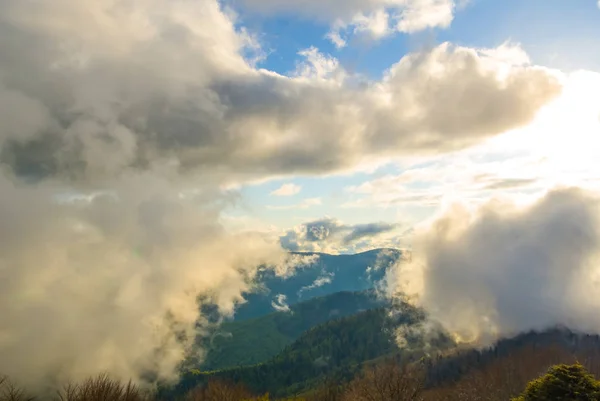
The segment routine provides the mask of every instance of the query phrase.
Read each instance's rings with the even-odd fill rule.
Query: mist
[[[202,356],[202,349],[192,349],[193,340],[210,324],[199,314],[198,295],[216,304],[221,315],[231,315],[250,289],[258,266],[267,265],[285,275],[303,260],[291,259],[278,243],[257,234],[234,234],[221,225],[223,210],[239,201],[239,193],[223,189],[230,185],[296,174],[325,175],[354,169],[358,164],[418,153],[429,154],[463,149],[493,136],[529,124],[539,110],[562,93],[561,74],[542,67],[493,58],[480,50],[445,43],[426,51],[401,56],[378,80],[356,88],[349,73],[317,51],[305,52],[297,72],[286,76],[255,66],[265,55],[257,36],[243,27],[234,12],[215,0],[56,0],[50,3],[31,0],[0,0],[0,257],[0,372],[30,388],[66,380],[77,380],[105,371],[119,379],[176,379],[178,364],[192,351]],[[462,256],[434,234],[425,246],[433,290],[444,280],[454,280],[458,296],[460,267],[454,267],[457,278],[445,278],[444,260]],[[389,232],[392,225],[352,226],[338,240],[353,242]],[[435,308],[443,295],[425,291],[423,305]],[[439,258],[431,253],[439,241]]]
[[[219,211],[228,200],[207,186],[194,197],[182,197],[175,185],[156,174],[130,175],[112,183],[112,195],[98,195],[87,200],[58,203],[53,196],[58,187],[49,183],[27,186],[13,182],[4,175],[0,176],[0,310],[0,372],[31,387],[66,380],[78,380],[104,371],[118,378],[139,380],[150,374],[162,379],[175,379],[178,365],[189,352],[203,353],[201,349],[191,349],[192,343],[208,324],[199,313],[198,295],[217,305],[222,315],[232,315],[236,304],[243,301],[242,292],[251,290],[251,281],[259,265],[270,265],[279,272],[288,271],[294,262],[279,246],[255,235],[235,235],[227,233],[219,224]]]
[[[554,189],[532,204],[518,205],[507,201],[495,200],[476,208],[460,205],[451,206],[416,235],[412,262],[399,262],[387,278],[388,292],[403,297],[424,308],[432,321],[439,323],[460,342],[487,345],[500,337],[509,336],[531,330],[542,330],[556,326],[566,326],[573,330],[592,334],[600,332],[600,263],[600,204],[597,195],[576,188]]]

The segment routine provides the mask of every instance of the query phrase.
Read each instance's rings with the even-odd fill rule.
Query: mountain
[[[287,277],[279,277],[269,270],[262,270],[256,279],[257,291],[244,294],[247,302],[238,306],[233,320],[240,321],[260,317],[279,309],[285,309],[290,305],[316,297],[331,294],[342,291],[360,291],[373,288],[384,276],[389,267],[403,255],[399,250],[391,249],[376,249],[371,251],[350,255],[333,255],[321,253],[291,253],[297,255],[315,257],[315,262],[306,267],[298,268],[294,275]]]
[[[405,348],[399,349],[395,340],[395,328],[404,325],[416,327],[425,318],[422,312],[408,305],[403,304],[394,308],[395,313],[390,313],[390,308],[380,307],[323,323],[305,332],[276,356],[265,362],[254,365],[209,372],[196,370],[184,374],[175,392],[180,394],[212,378],[235,382],[241,382],[254,392],[259,393],[270,392],[274,397],[300,393],[315,387],[328,378],[341,382],[348,380],[361,369],[363,363],[387,355],[393,354],[405,361],[413,361],[425,356],[425,347],[431,352],[438,348],[446,349],[454,345],[449,339],[441,334],[436,338],[431,338],[425,343],[418,333],[409,337]]]
[[[213,370],[244,365],[251,365],[263,362],[275,356],[300,336],[304,332],[320,324],[336,318],[348,316],[364,310],[368,310],[386,305],[387,301],[377,297],[376,291],[370,290],[359,292],[351,292],[345,291],[311,299],[291,306],[289,311],[274,312],[264,316],[243,321],[225,322],[208,337],[202,340],[201,347],[208,350],[206,358],[201,367],[205,370]]]
[[[502,360],[512,361],[512,365],[534,364],[536,360],[543,366],[542,371],[553,364],[567,361],[573,356],[582,362],[592,357],[600,364],[600,336],[578,333],[563,327],[556,327],[541,331],[532,331],[520,334],[510,338],[501,339],[492,346],[480,349],[461,349],[446,356],[429,358],[426,362],[428,387],[438,387],[459,381],[475,372],[480,372]],[[524,360],[515,363],[519,358]]]

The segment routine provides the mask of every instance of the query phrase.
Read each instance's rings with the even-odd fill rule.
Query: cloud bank
[[[12,121],[0,129],[3,144],[0,159],[21,176],[36,177],[60,176],[80,180],[112,177],[130,169],[147,170],[160,163],[176,166],[181,173],[242,179],[301,173],[318,174],[348,169],[362,161],[417,152],[439,152],[466,147],[482,139],[528,123],[538,110],[560,92],[560,85],[555,76],[536,66],[511,64],[477,50],[443,44],[431,50],[407,55],[390,68],[383,80],[358,86],[350,74],[330,72],[337,65],[313,52],[306,55],[311,66],[320,68],[315,75],[287,77],[252,67],[251,56],[261,51],[255,39],[224,12],[216,1],[112,0],[108,2],[59,0],[46,8],[33,0],[1,0],[0,5],[0,99]]]
[[[500,201],[493,201],[476,210],[458,206],[452,207],[419,236],[413,255],[413,263],[398,265],[388,279],[393,291],[402,291],[430,313],[433,320],[439,322],[462,341],[486,344],[499,336],[510,335],[533,329],[545,329],[551,326],[566,325],[572,329],[590,333],[600,333],[599,300],[597,296],[600,290],[600,206],[598,195],[577,189],[556,189],[534,204],[522,207]]]

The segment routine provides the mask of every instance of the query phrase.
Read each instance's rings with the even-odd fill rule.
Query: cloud
[[[464,154],[431,160],[426,166],[411,166],[399,174],[391,174],[353,186],[346,187],[346,191],[353,199],[342,204],[343,208],[391,207],[417,206],[422,207],[439,207],[448,199],[460,199],[472,201],[483,200],[500,193],[508,196],[509,191],[519,191],[544,190],[547,181],[539,175],[539,164],[530,159],[517,156],[504,158],[500,161],[495,160],[487,162],[481,161]]]
[[[279,312],[290,312],[290,308],[288,304],[287,303],[287,296],[283,294],[278,294],[272,302],[271,304],[274,309]]]
[[[270,265],[283,274],[295,264],[277,244],[266,242],[258,234],[228,235],[218,222],[220,210],[229,201],[206,185],[195,197],[181,198],[174,183],[157,174],[143,174],[112,182],[114,196],[100,195],[75,203],[54,201],[55,183],[41,183],[35,186],[23,186],[0,174],[0,222],[0,277],[0,371],[23,383],[34,386],[54,380],[79,379],[105,370],[117,377],[139,379],[150,372],[164,378],[174,378],[178,365],[190,348],[196,335],[200,335],[208,323],[199,315],[198,294],[216,304],[223,315],[232,314],[235,304],[242,301],[242,291],[248,291],[257,268],[262,264]]]
[[[306,78],[312,80],[317,80],[342,83],[348,74],[341,67],[339,61],[334,57],[322,54],[316,47],[310,47],[299,52],[298,54],[304,57],[304,61],[297,63],[296,69],[293,75],[300,78]]]
[[[72,1],[0,0],[0,137],[0,316],[0,371],[28,385],[55,379],[78,379],[104,370],[124,379],[152,373],[164,378],[172,377],[197,332],[207,323],[198,315],[197,298],[200,293],[217,304],[222,314],[231,313],[261,263],[269,264],[282,274],[293,266],[280,246],[248,233],[232,237],[220,224],[223,209],[239,199],[234,191],[223,191],[225,184],[300,173],[319,174],[351,169],[359,162],[407,154],[457,150],[509,129],[528,123],[543,105],[560,93],[560,84],[548,70],[527,65],[510,66],[475,50],[444,44],[430,51],[407,55],[389,70],[383,80],[360,87],[329,58],[312,51],[305,53],[309,73],[286,77],[253,66],[262,53],[255,37],[215,0],[146,0]],[[318,226],[291,233],[287,242],[324,248],[353,232],[347,229],[317,241]],[[59,194],[82,193],[75,202],[56,202]],[[374,237],[362,235],[355,247]]]
[[[593,162],[600,157],[600,141],[597,133],[600,129],[600,74],[581,70],[566,77],[562,95],[543,109],[529,125],[489,139],[466,150],[428,157],[403,158],[403,165],[395,165],[399,172],[372,178],[344,189],[346,198],[342,208],[390,208],[438,207],[455,199],[477,203],[499,196],[514,198],[533,195],[540,196],[549,189],[558,186],[573,186],[592,189],[597,188],[600,171]]]
[[[441,322],[445,328],[464,341],[478,341],[485,344],[499,336],[510,335],[533,329],[542,329],[557,325],[566,325],[572,329],[590,333],[600,333],[600,319],[597,312],[600,305],[597,294],[600,289],[600,271],[598,265],[600,253],[600,213],[597,194],[577,189],[555,189],[533,204],[521,206],[501,201],[492,201],[476,209],[456,205],[450,208],[418,235],[413,255],[413,263],[400,263],[388,279],[392,290],[401,290],[429,312],[433,320]]]
[[[300,203],[289,205],[273,206],[275,205],[267,205],[267,208],[273,210],[286,210],[303,209],[307,209],[311,207],[323,204],[321,198],[307,198],[300,202]]]
[[[160,165],[173,165],[183,174],[202,175],[204,179],[241,181],[296,174],[322,174],[351,169],[358,163],[409,154],[439,152],[464,148],[496,134],[529,123],[539,109],[560,92],[560,82],[547,70],[529,65],[510,65],[478,50],[444,44],[427,51],[406,55],[386,72],[384,79],[361,85],[331,57],[310,48],[302,53],[306,60],[291,77],[255,68],[250,60],[257,49],[257,40],[213,0],[198,2],[153,0],[99,2],[59,0],[50,7],[42,7],[34,0],[2,0],[0,23],[1,101],[13,118],[0,129],[3,140],[0,160],[20,175],[34,178],[51,177],[81,181],[117,176],[131,169],[148,170]]]
[[[301,191],[302,187],[298,185],[291,183],[286,183],[288,184],[284,184],[276,190],[272,191],[270,195],[277,196],[292,196],[299,193]]]
[[[309,291],[316,288],[319,288],[327,284],[330,284],[335,275],[333,272],[329,272],[331,273],[327,273],[322,276],[318,277],[313,283],[307,286],[301,287],[297,294],[299,298],[300,296],[301,298],[302,293],[306,291]]]
[[[335,0],[326,2],[314,0],[242,0],[242,4],[251,10],[266,14],[285,13],[292,13],[310,18],[315,18],[331,25],[332,29],[329,36],[338,47],[343,47],[346,40],[339,35],[343,32],[347,36],[349,34],[366,34],[373,38],[380,38],[395,32],[413,33],[431,28],[447,28],[452,22],[457,4],[452,0]]]
[[[382,247],[392,247],[397,245],[396,240],[399,235],[397,231],[399,224],[389,224],[384,222],[352,225],[345,224],[336,219],[326,218],[302,224],[288,231],[279,238],[283,247],[292,251],[303,251],[335,253],[340,252],[353,252]]]
[[[389,232],[397,228],[397,225],[385,223],[370,223],[368,224],[363,224],[354,226],[349,234],[344,237],[343,241],[348,244],[364,238],[369,237],[376,236],[383,233]]]

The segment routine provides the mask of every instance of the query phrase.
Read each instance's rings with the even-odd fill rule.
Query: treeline
[[[372,350],[386,350],[386,346],[394,346],[388,334],[379,338],[391,316],[383,310],[371,310],[356,322],[353,317],[331,322],[307,333],[302,340],[289,347],[288,351],[268,364],[219,372],[190,374],[175,388],[160,387],[151,392],[144,391],[130,383],[121,383],[102,376],[74,385],[70,385],[37,398],[41,401],[49,400],[72,401],[136,401],[140,400],[157,401],[169,400],[210,401],[290,400],[299,401],[395,401],[412,400],[435,401],[467,401],[486,400],[490,401],[527,400],[580,400],[600,401],[594,390],[598,383],[588,372],[597,378],[600,374],[600,337],[577,334],[567,330],[559,329],[538,333],[533,332],[498,342],[494,347],[480,350],[446,351],[445,355],[423,357],[422,353],[411,353],[405,350],[397,350],[372,358],[368,344],[373,343]],[[7,379],[0,379],[0,401],[21,401],[34,399]],[[543,398],[541,394],[568,392],[572,387],[588,398]],[[340,363],[335,369],[329,369],[334,363],[315,363],[323,353],[328,353]],[[343,322],[357,325],[351,330],[342,330],[337,326]],[[562,382],[573,377],[578,386]],[[541,378],[548,373],[550,388]],[[363,363],[352,363],[356,358],[365,358]],[[322,327],[328,327],[327,331],[321,333]],[[368,328],[379,327],[377,331]]]
[[[596,401],[600,400],[600,383],[597,379],[600,365],[598,353],[587,355],[585,361],[578,363],[576,355],[551,347],[539,348],[527,347],[514,355],[501,358],[480,371],[475,371],[444,388],[427,389],[426,384],[426,372],[423,364],[400,364],[392,360],[369,366],[349,382],[345,384],[330,382],[318,389],[300,396],[276,399],[268,394],[255,395],[243,385],[212,379],[176,399],[183,401],[469,401]],[[121,383],[103,375],[79,384],[66,385],[54,393],[38,398],[42,400],[67,401],[165,401],[173,399],[161,398],[155,393],[144,390],[130,383]],[[30,401],[35,399],[4,378],[0,378],[0,401]]]
[[[332,320],[307,331],[278,355],[265,363],[217,371],[203,372],[195,370],[183,374],[180,384],[174,389],[169,389],[169,395],[181,394],[212,379],[245,384],[252,392],[261,393],[267,392],[276,396],[301,393],[307,390],[322,385],[326,379],[342,383],[350,380],[361,370],[364,363],[385,356],[394,355],[404,363],[414,362],[425,356],[423,338],[417,330],[413,336],[407,336],[408,348],[398,349],[395,337],[395,329],[401,325],[414,326],[423,320],[422,314],[416,309],[404,305],[397,308],[402,312],[393,314],[388,308],[377,308],[339,319]],[[428,338],[429,351],[435,351],[452,348],[455,344],[447,337],[441,335],[434,338]]]
[[[200,347],[208,351],[204,361],[191,361],[190,365],[201,366],[202,370],[218,370],[234,366],[247,365],[252,365],[264,362],[274,357],[300,337],[305,332],[310,329],[333,319],[346,317],[362,311],[386,306],[389,302],[378,296],[374,290],[358,292],[340,292],[321,297],[314,298],[291,306],[288,312],[274,312],[264,316],[243,321],[225,322],[208,336],[204,336],[198,340]]]

